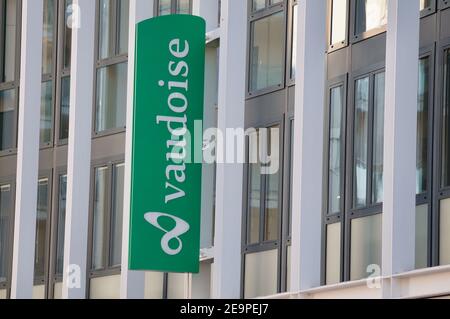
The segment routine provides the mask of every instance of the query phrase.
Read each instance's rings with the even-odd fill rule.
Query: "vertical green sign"
[[[138,24],[136,32],[135,91],[132,162],[131,209],[129,269],[134,270],[147,270],[167,272],[182,272],[199,273],[200,240],[201,186],[202,163],[195,163],[191,157],[194,147],[194,122],[203,119],[205,44],[205,23],[203,19],[188,15],[170,15],[149,19]]]

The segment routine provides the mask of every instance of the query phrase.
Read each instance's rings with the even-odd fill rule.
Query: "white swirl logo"
[[[155,212],[149,212],[144,215],[145,220],[150,224],[165,233],[161,240],[161,247],[165,253],[171,256],[177,255],[181,252],[183,245],[182,241],[179,237],[183,235],[189,231],[190,227],[188,223],[181,219],[177,217],[168,214]],[[171,231],[167,230],[159,224],[158,219],[162,217],[166,217],[172,219],[175,223],[175,227]],[[169,243],[172,240],[177,240],[179,246],[175,249],[170,248]]]

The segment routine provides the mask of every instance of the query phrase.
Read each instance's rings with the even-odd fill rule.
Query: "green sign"
[[[194,122],[203,119],[205,46],[205,22],[202,18],[186,15],[170,15],[150,19],[137,24],[136,45],[135,90],[133,136],[130,243],[129,270],[148,270],[166,272],[180,272],[199,273],[200,242],[201,186],[202,163],[196,163],[190,158],[195,146],[193,146]]]

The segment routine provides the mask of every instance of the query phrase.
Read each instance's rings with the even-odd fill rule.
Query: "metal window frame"
[[[91,186],[89,210],[89,222],[88,247],[87,270],[87,282],[86,297],[89,297],[90,293],[90,280],[92,279],[110,276],[119,275],[121,272],[121,266],[110,266],[111,238],[111,224],[112,209],[114,197],[113,191],[114,169],[117,165],[122,165],[125,161],[124,156],[118,156],[103,159],[93,162],[91,168]],[[95,174],[98,168],[108,168],[107,185],[107,201],[106,214],[104,222],[105,231],[103,237],[104,235],[103,259],[104,269],[94,270],[92,266],[93,257],[94,207],[95,191],[96,193],[95,185],[96,181]]]
[[[17,23],[16,30],[15,57],[16,55],[15,64],[15,76],[13,81],[8,82],[0,83],[0,91],[14,90],[15,98],[15,102],[14,119],[12,137],[12,143],[13,147],[9,149],[0,150],[0,157],[10,155],[16,154],[17,152],[18,127],[19,103],[19,96],[20,74],[21,39],[22,19],[22,0],[16,0],[16,19]]]
[[[10,222],[9,226],[10,232],[8,241],[9,246],[8,250],[7,257],[9,261],[7,268],[7,277],[5,282],[0,282],[0,289],[6,290],[6,297],[10,298],[11,289],[12,267],[13,250],[14,234],[15,207],[16,195],[15,197],[16,191],[16,185],[15,176],[8,177],[0,177],[0,186],[9,186],[10,188],[11,211]]]
[[[178,14],[177,11],[178,0],[170,0],[171,2],[170,14]],[[159,6],[160,2],[160,0],[156,0],[155,2],[154,0],[154,8],[155,16],[160,16]],[[191,0],[189,0],[189,14],[192,14],[193,10],[193,1]]]
[[[346,36],[344,41],[342,41],[339,43],[331,43],[332,41],[333,11],[333,0],[328,0],[327,17],[327,45],[328,49],[327,52],[330,53],[348,46],[349,44],[349,28],[350,14],[351,0],[347,0],[346,9],[345,33]]]
[[[250,211],[249,207],[250,199],[250,194],[249,189],[251,181],[250,174],[250,163],[244,164],[244,184],[243,191],[242,228],[241,232],[242,236],[241,249],[241,298],[245,298],[245,278],[246,256],[252,254],[270,251],[277,250],[277,293],[281,292],[286,286],[285,278],[287,273],[283,269],[286,264],[285,260],[287,255],[283,248],[287,249],[287,245],[283,245],[285,233],[283,228],[285,215],[284,178],[285,170],[282,164],[280,167],[278,182],[279,186],[278,195],[278,233],[277,240],[264,241],[265,219],[266,211],[267,181],[268,175],[261,175],[260,186],[260,199],[259,216],[260,220],[259,229],[259,243],[250,244],[248,240],[250,221]],[[285,133],[284,129],[286,124],[284,118],[268,123],[255,126],[261,128],[271,128],[278,127],[280,131],[279,142],[280,164],[285,162]],[[249,158],[249,139],[247,136],[246,141],[246,158]]]
[[[285,0],[259,11],[255,12],[251,12],[252,4],[252,0],[248,0],[248,5],[249,11],[247,26],[247,60],[246,85],[246,99],[250,99],[284,89],[286,86],[286,69],[287,59],[286,55],[287,49],[287,37],[288,33],[287,31],[288,15],[287,8],[289,7],[287,1],[289,0]],[[273,85],[262,89],[252,90],[251,87],[251,74],[252,52],[252,47],[253,31],[252,27],[255,22],[269,17],[280,12],[283,12],[283,27],[284,33],[281,35],[283,40],[282,49],[282,70],[281,83],[277,85]]]
[[[293,35],[294,37],[294,12],[295,8],[298,4],[298,0],[289,0],[288,6],[287,21],[287,28],[286,35],[287,33],[285,48],[286,46],[286,59],[285,82],[288,87],[295,85],[295,77],[292,73],[293,57],[293,53],[295,48],[293,48],[294,40]],[[297,20],[299,17],[297,14]]]
[[[100,57],[100,20],[100,0],[96,0],[95,42],[94,50],[95,61],[93,83],[94,93],[92,106],[92,137],[93,139],[107,136],[126,132],[126,124],[122,127],[113,128],[101,131],[97,131],[96,123],[97,117],[97,100],[99,92],[99,88],[97,87],[98,73],[101,69],[128,62],[128,52],[124,54],[120,54],[119,50],[120,24],[121,15],[120,10],[121,0],[113,0],[112,4],[113,6],[111,20],[114,21],[115,32],[112,38],[113,42],[114,55],[103,58]],[[126,109],[126,104],[122,106]]]
[[[442,10],[450,7],[450,1],[448,0],[437,0],[439,1],[438,8],[440,10]]]
[[[386,32],[387,30],[387,25],[383,25],[373,29],[369,30],[366,31],[360,34],[356,34],[356,8],[357,10],[356,1],[358,0],[351,0],[350,12],[351,12],[349,21],[350,27],[349,26],[350,34],[350,42],[353,44],[375,36]]]

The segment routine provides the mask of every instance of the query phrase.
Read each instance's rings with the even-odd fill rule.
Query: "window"
[[[21,2],[17,0],[0,0],[0,153],[6,151],[11,152],[16,146],[17,107],[18,101],[18,68],[20,61],[17,54],[18,50],[20,34],[20,8]]]
[[[43,178],[38,181],[37,203],[36,224],[35,256],[34,269],[34,273],[35,283],[39,285],[45,283],[45,279],[47,263],[48,249],[48,231],[50,211],[50,197],[51,189],[48,178]]]
[[[59,175],[58,188],[57,209],[56,232],[56,253],[55,270],[54,274],[58,279],[62,280],[64,263],[64,249],[65,223],[66,213],[67,179],[67,175]]]
[[[98,26],[99,30],[98,51],[97,71],[96,80],[96,93],[95,130],[96,134],[117,130],[124,130],[126,123],[127,64],[128,40],[128,30],[129,0],[99,0],[99,19]]]
[[[355,8],[355,37],[369,31],[377,29],[387,24],[387,0],[356,0]]]
[[[92,221],[92,250],[91,263],[92,275],[110,269],[116,269],[120,267],[121,262],[122,224],[123,209],[124,173],[124,163],[116,163],[94,168],[94,195]]]
[[[281,11],[251,22],[250,26],[251,32],[250,65],[250,84],[249,91],[253,92],[273,87],[279,87],[283,85],[284,51],[284,39],[283,35],[285,30],[284,11]]]
[[[345,44],[347,37],[347,16],[348,0],[331,0],[331,27],[330,34],[331,32],[330,41],[330,45],[334,46],[335,45],[341,44],[341,45]]]
[[[158,0],[160,1],[156,1],[156,11],[158,16],[168,15],[173,14],[191,14],[192,12],[192,0]]]
[[[10,184],[0,184],[0,289],[6,288],[10,279],[10,273],[12,249],[12,234],[14,218],[13,212],[14,212],[12,185]]]
[[[292,7],[292,29],[291,50],[291,72],[290,76],[291,80],[295,79],[296,75],[297,61],[297,40],[298,18],[298,7],[297,2],[294,2],[294,3]]]

